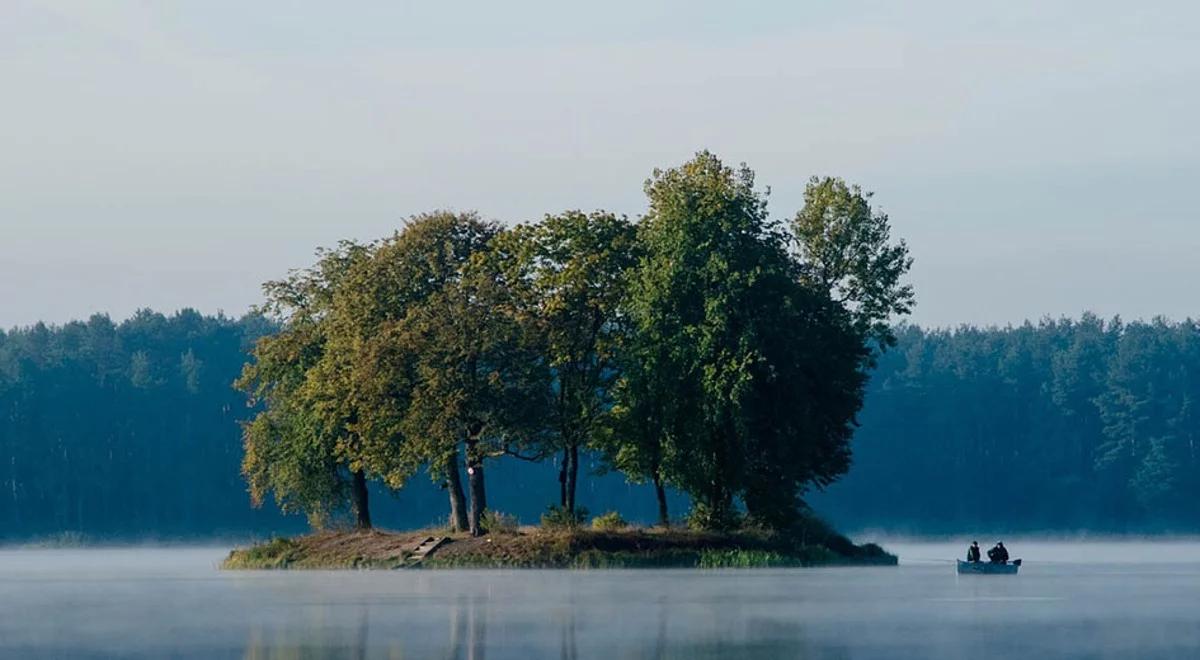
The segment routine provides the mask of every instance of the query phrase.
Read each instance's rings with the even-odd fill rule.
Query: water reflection
[[[702,632],[688,628],[683,639],[674,641],[669,638],[671,601],[661,596],[655,602],[623,604],[641,613],[632,621],[617,625],[610,617],[597,616],[595,600],[577,600],[575,591],[535,620],[525,620],[523,613],[528,604],[493,598],[486,594],[458,595],[405,612],[384,602],[360,603],[353,608],[342,605],[310,606],[299,608],[300,617],[286,617],[272,625],[260,623],[249,629],[243,660],[304,660],[322,658],[440,658],[446,660],[503,660],[509,658],[556,658],[570,660],[601,655],[622,660],[673,660],[717,658],[778,658],[782,653],[795,658],[849,658],[843,650],[809,647],[798,624],[753,619],[730,626],[716,625]]]
[[[299,627],[288,625],[272,627],[258,624],[250,626],[247,642],[242,656],[243,660],[316,660],[326,658],[344,658],[348,660],[364,660],[370,657],[398,657],[399,647],[372,650],[370,642],[370,609],[364,605],[358,607],[352,625],[346,626],[332,625],[336,619],[331,608],[324,608],[323,615]]]
[[[304,608],[303,620],[284,619],[275,625],[257,624],[250,628],[243,656],[243,660],[304,660],[324,658],[343,658],[357,660],[369,658],[407,658],[406,650],[415,650],[420,654],[414,657],[435,657],[450,660],[485,660],[488,656],[488,603],[485,597],[458,597],[442,609],[444,614],[444,627],[433,625],[414,625],[414,621],[399,621],[384,617],[372,617],[370,605],[363,603],[352,609],[356,613],[348,621],[338,615],[349,608],[336,605]],[[571,648],[564,646],[562,658],[577,658],[572,640]],[[378,619],[378,631],[372,631],[372,619]]]
[[[567,612],[561,627],[560,646],[560,660],[575,660],[578,656],[577,652],[575,612],[573,608]]]
[[[458,598],[455,607],[449,608],[450,649],[444,656],[448,660],[485,660],[487,644],[487,604],[478,598]]]

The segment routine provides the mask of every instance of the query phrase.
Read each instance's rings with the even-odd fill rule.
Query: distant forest
[[[847,527],[942,533],[995,530],[1093,530],[1111,532],[1170,531],[1193,532],[1200,528],[1200,446],[1200,325],[1191,320],[1123,323],[1086,314],[1078,320],[1048,320],[1000,329],[963,327],[953,330],[901,329],[897,349],[884,355],[871,381],[854,446],[854,464],[845,479],[813,501],[825,513]]]
[[[910,326],[897,330],[898,346],[884,354],[870,380],[849,474],[825,492],[809,495],[816,509],[843,527],[938,533],[1033,530],[1197,531],[1200,484],[1196,453],[1200,391],[1200,328],[1192,321],[1121,322],[1082,317],[1006,328],[926,330]],[[243,394],[231,388],[255,340],[275,328],[259,316],[230,319],[183,311],[171,316],[145,311],[117,325],[104,315],[62,326],[39,325],[0,333],[0,539],[18,540],[74,531],[93,538],[189,538],[303,530],[303,516],[284,517],[270,505],[252,510],[239,467],[243,450],[239,423],[254,416]],[[501,459],[489,476],[494,506],[532,523],[558,491],[557,467]],[[583,459],[579,503],[596,511],[618,507],[630,517],[650,523],[656,514],[653,487],[628,485],[620,475],[593,476],[595,461]],[[384,528],[423,525],[445,516],[445,495],[425,479],[396,497],[376,496],[375,522]],[[676,493],[672,511],[682,513],[685,502]]]

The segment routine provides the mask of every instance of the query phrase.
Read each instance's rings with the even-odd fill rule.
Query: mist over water
[[[1013,559],[1020,558],[1033,563],[1035,568],[1052,564],[1081,564],[1089,568],[1113,564],[1121,565],[1194,564],[1200,565],[1200,540],[1186,537],[1133,539],[1116,537],[1078,537],[1027,538],[1018,536],[997,538],[981,536],[952,541],[932,541],[917,539],[891,539],[880,542],[906,565],[917,565],[933,562],[949,562],[956,557],[965,559],[967,547],[974,539],[984,552],[998,541],[1004,542]]]
[[[955,576],[952,561],[966,544],[905,542],[887,544],[902,556],[899,567],[777,570],[262,572],[223,572],[215,569],[226,548],[160,549],[0,550],[0,658],[180,657],[185,658],[710,658],[1180,658],[1200,654],[1200,543],[1193,541],[1146,542],[1039,542],[1005,539],[1007,545],[1027,562],[1018,576]]]

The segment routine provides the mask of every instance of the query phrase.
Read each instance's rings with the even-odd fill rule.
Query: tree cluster
[[[368,244],[346,243],[320,254],[314,266],[267,285],[264,311],[282,330],[260,340],[238,383],[264,409],[245,426],[243,470],[256,503],[271,494],[284,510],[304,511],[317,524],[348,510],[359,527],[371,527],[368,483],[399,489],[422,471],[447,490],[451,527],[481,534],[489,465],[500,456],[559,463],[560,511],[576,517],[581,451],[597,454],[631,480],[655,483],[662,522],[667,521],[666,487],[683,490],[694,502],[690,520],[706,529],[728,527],[743,513],[772,528],[785,528],[797,518],[806,489],[829,485],[849,468],[849,446],[870,369],[879,353],[894,341],[888,321],[909,311],[913,292],[902,280],[911,263],[905,245],[891,240],[888,217],[871,207],[869,195],[834,178],[811,180],[803,209],[789,222],[773,221],[749,169],[728,167],[704,151],[680,167],[655,172],[645,185],[650,211],[636,222],[607,212],[566,212],[508,229],[470,213],[436,212],[412,217],[394,236]]]

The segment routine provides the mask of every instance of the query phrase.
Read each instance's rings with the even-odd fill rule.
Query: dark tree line
[[[946,533],[988,529],[1197,530],[1194,402],[1200,394],[1200,330],[1194,322],[1117,323],[1086,316],[1077,320],[1057,320],[1003,329],[924,330],[910,326],[897,331],[898,346],[884,355],[870,380],[849,474],[824,493],[809,495],[816,508],[844,525]],[[0,334],[0,539],[22,539],[70,531],[101,538],[188,537],[298,530],[304,521],[248,507],[239,465],[243,455],[238,421],[251,416],[243,395],[230,388],[254,339],[274,329],[261,318],[223,319],[183,311],[171,317],[145,311],[117,325],[104,316],[56,327],[39,325]],[[492,469],[491,493],[498,506],[531,522],[558,495],[562,452],[542,465],[500,458]],[[579,498],[584,505],[621,509],[631,519],[652,522],[657,516],[653,485],[629,486],[621,475],[594,476],[607,465],[592,451],[581,451]],[[383,526],[422,526],[444,517],[446,494],[427,482],[413,480],[396,499],[375,486],[376,517]],[[672,496],[672,510],[682,511],[687,500]]]
[[[1106,322],[1090,314],[1078,319],[1049,320],[1005,328],[939,330],[901,329],[897,349],[885,354],[873,376],[855,445],[855,469],[820,499],[820,506],[843,525],[929,532],[996,529],[1022,530],[1195,531],[1200,523],[1200,417],[1200,328],[1195,321]]]
[[[98,536],[142,535],[178,536],[242,531],[272,520],[274,513],[248,511],[237,471],[242,449],[232,428],[246,416],[245,398],[228,386],[255,340],[274,328],[259,316],[234,320],[185,310],[169,317],[146,310],[117,325],[103,315],[57,327],[37,326],[0,333],[0,537],[21,538],[74,530]]]

